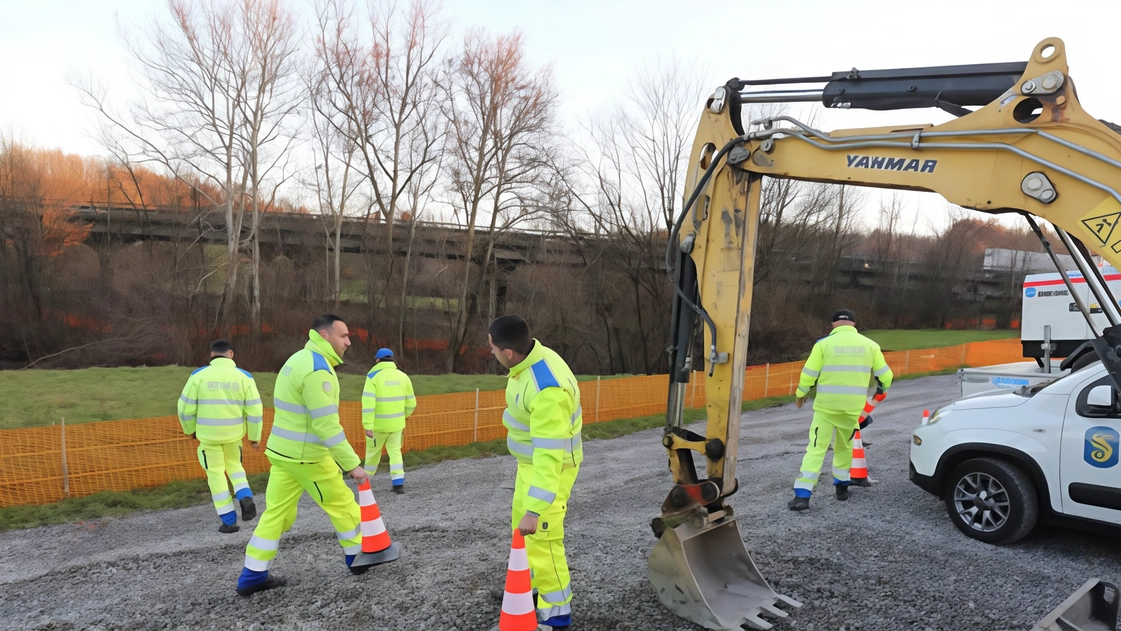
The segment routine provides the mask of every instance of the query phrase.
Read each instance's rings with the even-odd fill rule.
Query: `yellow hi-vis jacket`
[[[178,417],[185,434],[194,434],[201,443],[220,444],[239,442],[248,433],[250,442],[260,442],[262,432],[262,402],[255,381],[250,373],[237,367],[233,360],[223,357],[214,357],[208,365],[197,369],[192,373],[185,386],[178,401]]]
[[[309,332],[309,341],[304,348],[290,357],[278,374],[274,390],[274,421],[267,444],[267,454],[270,458],[306,463],[319,462],[332,458],[344,470],[349,471],[359,466],[361,461],[347,440],[339,419],[338,408],[340,395],[338,379],[334,367],[343,363],[329,343],[314,330]]]
[[[503,423],[508,430],[507,448],[520,462],[533,464],[533,473],[524,507],[527,512],[539,515],[553,503],[560,489],[562,471],[579,466],[583,459],[581,435],[582,417],[580,394],[575,377],[563,359],[555,352],[534,339],[534,346],[526,358],[511,369],[506,390],[506,409],[503,415]]]
[[[885,393],[892,383],[893,375],[878,344],[857,332],[855,326],[845,325],[834,328],[829,335],[819,340],[814,346],[802,370],[796,396],[805,397],[816,382],[816,393],[813,410],[851,412],[856,419],[866,402],[873,379],[877,379]]]
[[[393,433],[404,429],[406,419],[416,409],[416,400],[410,378],[391,361],[382,361],[372,367],[367,376],[362,397],[362,424],[365,429],[382,433]]]

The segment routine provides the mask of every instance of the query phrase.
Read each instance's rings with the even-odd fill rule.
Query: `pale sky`
[[[773,1],[563,0],[444,0],[445,13],[460,31],[478,26],[502,33],[518,28],[525,36],[532,62],[551,65],[563,100],[562,121],[573,130],[588,112],[608,107],[637,66],[671,56],[698,61],[712,89],[733,76],[752,78],[822,75],[851,68],[874,69],[1026,60],[1037,42],[1053,35],[1065,40],[1071,71],[1083,106],[1095,117],[1121,122],[1121,83],[1111,68],[1117,60],[1119,10],[1110,0],[928,2],[863,0]],[[36,146],[89,155],[104,153],[89,135],[94,120],[65,81],[67,72],[89,72],[124,89],[128,84],[125,55],[117,38],[115,16],[131,25],[142,25],[164,9],[162,0],[0,0],[0,128],[11,130]],[[912,110],[882,113],[830,110],[819,116],[819,125],[826,129],[906,123],[942,122],[950,117],[936,110]],[[933,195],[908,194],[910,210],[941,224],[943,202]],[[308,11],[307,0],[293,0],[292,5]]]

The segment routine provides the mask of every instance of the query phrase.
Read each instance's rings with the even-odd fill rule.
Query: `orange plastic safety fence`
[[[175,416],[104,422],[0,431],[0,507],[53,503],[68,496],[78,497],[111,490],[125,490],[162,485],[172,481],[205,477],[196,453],[195,443],[185,437]],[[418,396],[417,411],[409,418],[404,436],[404,450],[409,451],[503,439],[506,433],[501,421],[505,402],[503,390]],[[592,423],[665,413],[667,388],[666,375],[653,375],[580,382],[583,422]],[[982,366],[1021,360],[1021,346],[1018,338],[941,348],[884,353],[895,375],[931,372],[963,366]],[[802,362],[747,367],[744,383],[744,400],[795,394]],[[343,427],[359,456],[364,456],[366,438],[362,428],[360,402],[344,401],[339,408]],[[706,400],[704,373],[695,372],[685,394],[685,405],[691,408],[704,408]],[[244,467],[252,474],[269,470],[263,451],[254,451],[246,444],[243,450]],[[272,410],[265,409],[265,439],[272,424]]]

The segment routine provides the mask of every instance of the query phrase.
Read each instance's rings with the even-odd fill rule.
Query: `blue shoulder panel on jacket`
[[[253,379],[253,375],[249,372],[248,371],[241,368],[238,368],[239,371],[247,377],[251,379]]]
[[[321,370],[332,372],[329,364],[325,357],[318,353],[312,351],[313,365],[313,372]]]
[[[383,368],[377,368],[368,373],[367,378],[372,378]]]
[[[548,366],[546,360],[543,359],[531,365],[531,369],[539,391],[549,387],[560,387],[560,384]]]
[[[209,367],[210,366],[205,366],[195,369],[191,374],[192,376],[197,373]]]

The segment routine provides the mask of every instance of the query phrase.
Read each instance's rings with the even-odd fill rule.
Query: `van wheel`
[[[944,496],[944,501],[951,519],[960,531],[971,537],[991,544],[1009,544],[1019,540],[1031,532],[1037,522],[1039,510],[1035,488],[1027,474],[1017,466],[1007,461],[994,458],[978,458],[966,461],[955,468],[948,481]]]

